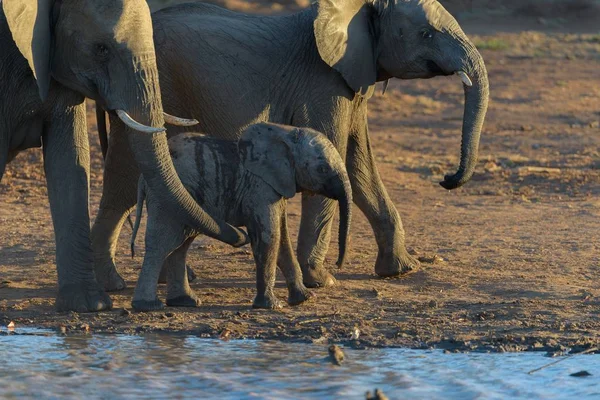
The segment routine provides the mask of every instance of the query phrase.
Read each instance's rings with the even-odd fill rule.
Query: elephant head
[[[49,94],[51,79],[94,100],[109,112],[116,113],[127,127],[128,142],[150,189],[161,194],[159,201],[165,210],[187,224],[210,236],[234,245],[246,244],[247,238],[243,232],[221,221],[216,221],[202,210],[185,189],[178,178],[169,155],[164,125],[165,119],[171,122],[175,119],[163,113],[153,39],[153,31],[149,8],[145,0],[3,0],[2,5],[14,42],[27,60],[36,80],[40,96],[44,101]],[[178,121],[184,123],[189,123],[194,121]]]
[[[338,201],[340,210],[339,243],[339,254],[337,265],[341,268],[345,260],[351,220],[352,191],[345,164],[337,150],[325,135],[308,128],[295,128],[269,123],[259,123],[251,126],[243,133],[238,145],[243,166],[249,171],[262,179],[283,197],[290,198],[300,191],[315,193]]]
[[[488,105],[489,92],[487,72],[482,57],[451,14],[436,0],[319,0],[314,21],[314,33],[319,54],[326,63],[339,72],[353,91],[368,98],[373,93],[375,81],[384,81],[393,77],[403,79],[430,78],[435,76],[458,74],[463,81],[465,94],[460,167],[454,175],[446,175],[441,185],[448,190],[462,186],[471,178],[476,164],[480,135]]]

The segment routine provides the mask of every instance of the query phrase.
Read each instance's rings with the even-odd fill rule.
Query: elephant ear
[[[53,0],[0,0],[14,41],[22,54],[27,60],[37,82],[40,96],[44,101],[48,93],[50,81],[50,54],[51,34],[50,23]]]
[[[287,132],[283,128],[273,125],[262,123],[249,126],[238,141],[238,148],[243,166],[249,171],[262,179],[278,193],[286,198],[292,198],[296,192],[296,185],[295,168],[291,143],[286,136]]]
[[[371,33],[372,29],[370,21],[371,13],[375,12],[369,0],[319,0],[317,14],[313,27],[317,46],[321,59],[341,74],[347,83],[355,92],[367,98],[372,95],[377,76],[374,39]]]

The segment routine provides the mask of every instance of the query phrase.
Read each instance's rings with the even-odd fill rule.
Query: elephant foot
[[[166,305],[170,307],[198,307],[201,305],[201,301],[194,293],[186,295],[178,296],[171,299],[166,299]]]
[[[261,295],[257,295],[253,303],[252,307],[256,309],[281,309],[283,306],[282,302],[279,301],[275,295],[271,293],[272,294]]]
[[[197,276],[193,270],[190,266],[186,264],[186,271],[189,283],[194,282],[197,278]],[[162,284],[167,283],[167,276],[166,269],[163,267],[161,270],[159,277],[158,282]]]
[[[153,311],[160,310],[164,309],[164,304],[157,298],[155,298],[155,299],[151,301],[145,300],[133,300],[131,304],[132,304],[133,309],[137,311]]]
[[[101,287],[103,287],[106,292],[110,292],[124,290],[127,286],[124,280],[117,271],[115,266],[112,260],[109,265],[101,267],[96,267],[95,270],[96,279]]]
[[[303,277],[303,281],[304,285],[308,288],[315,288],[328,287],[332,286],[336,284],[336,279],[322,266],[313,268],[311,267],[302,270]]]
[[[298,288],[290,290],[288,298],[288,304],[291,306],[295,306],[300,304],[312,298],[317,296],[305,288],[307,287],[302,286]]]
[[[59,288],[56,300],[56,307],[58,311],[94,312],[112,309],[112,302],[110,298],[95,281],[89,281],[85,282],[64,285]]]
[[[415,258],[410,255],[404,249],[400,256],[393,253],[386,253],[379,251],[375,266],[375,273],[381,277],[394,277],[407,275],[417,271],[420,267],[420,262]]]

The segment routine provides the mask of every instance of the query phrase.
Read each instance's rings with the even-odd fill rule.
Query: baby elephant
[[[238,142],[221,140],[194,133],[181,134],[169,140],[169,146],[176,170],[183,184],[197,202],[211,215],[222,219],[235,226],[247,226],[256,265],[257,293],[253,303],[254,308],[280,308],[281,304],[273,293],[277,264],[280,268],[288,286],[288,303],[296,306],[312,296],[303,283],[302,274],[289,238],[286,215],[286,199],[291,198],[298,192],[310,192],[339,200],[340,214],[338,267],[343,264],[349,235],[352,199],[351,188],[344,162],[331,142],[322,134],[311,129],[291,127],[267,123],[257,123],[248,127]],[[198,306],[200,301],[189,287],[186,269],[186,254],[193,240],[199,233],[170,219],[162,213],[151,193],[147,191],[141,176],[138,192],[137,214],[132,239],[132,251],[142,212],[144,198],[146,197],[148,216],[146,236],[146,253],[132,303],[135,310],[156,310],[164,307],[157,297],[157,282],[163,263],[167,274],[167,306]]]

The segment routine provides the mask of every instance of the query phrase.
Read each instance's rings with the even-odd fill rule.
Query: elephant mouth
[[[435,61],[431,60],[426,60],[426,68],[428,72],[436,76],[440,76],[441,75],[443,76],[452,75],[452,72],[448,72],[441,68]]]

